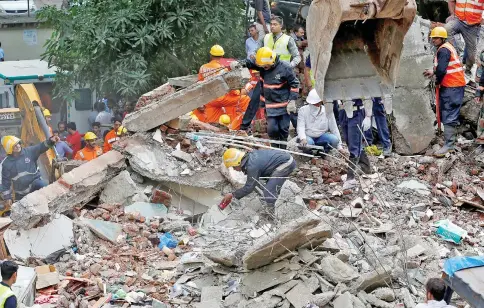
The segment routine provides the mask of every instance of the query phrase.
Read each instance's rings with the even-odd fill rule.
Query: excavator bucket
[[[311,66],[316,83],[316,89],[321,97],[326,101],[360,99],[369,99],[373,97],[382,97],[390,95],[393,91],[403,46],[404,37],[411,25],[416,13],[416,7],[415,0],[314,0],[310,6],[307,22],[309,49],[311,57]]]

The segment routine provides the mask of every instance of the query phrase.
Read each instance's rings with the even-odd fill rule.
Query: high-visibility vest
[[[16,296],[10,288],[3,285],[0,285],[0,308],[3,308],[5,305],[6,300],[12,296]]]
[[[291,60],[291,55],[288,49],[288,45],[290,38],[291,37],[283,33],[274,43],[274,35],[271,33],[265,35],[264,40],[264,46],[269,48],[276,52],[276,54],[280,56],[279,59],[283,61],[290,62]]]
[[[451,52],[451,56],[447,67],[446,74],[442,80],[441,85],[445,87],[460,87],[466,85],[463,66],[460,62],[459,58],[455,49],[448,41],[440,46],[438,50],[442,48],[447,48]],[[437,53],[434,59],[434,69],[438,66]]]
[[[90,161],[102,155],[103,154],[103,150],[98,146],[93,147],[95,148],[90,148],[86,146],[86,147],[76,153],[76,155],[74,158],[74,160]]]
[[[103,151],[105,153],[109,152],[112,148],[112,144],[120,139],[115,130],[114,129],[110,131],[106,135],[104,141]]]
[[[455,8],[455,14],[460,20],[465,22],[469,25],[473,25],[478,24],[481,22],[483,10],[484,10],[484,0],[457,0]]]
[[[310,79],[313,89],[315,86],[315,81],[314,74],[312,70],[312,69],[309,70]]]

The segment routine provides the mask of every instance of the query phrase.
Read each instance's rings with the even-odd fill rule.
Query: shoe
[[[384,149],[383,152],[383,156],[386,157],[390,157],[392,156],[392,152],[391,148],[387,149]]]
[[[356,179],[352,178],[354,179],[346,180],[343,185],[343,190],[347,190],[352,189],[357,186],[357,182]]]
[[[360,169],[358,165],[359,158],[351,157],[350,156],[349,160],[347,172],[347,181],[350,180],[355,179],[355,172],[356,174],[359,170]]]
[[[362,151],[359,158],[358,164],[364,174],[371,174],[372,172],[371,168],[370,161],[365,151]]]
[[[434,156],[439,157],[443,157],[448,153],[453,151],[454,149],[455,137],[456,132],[456,128],[453,126],[448,125],[444,125],[444,131],[443,133],[445,142],[444,146],[434,153]]]

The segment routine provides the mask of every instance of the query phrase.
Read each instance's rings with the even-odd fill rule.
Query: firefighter
[[[112,149],[112,144],[120,139],[117,133],[119,128],[121,127],[122,121],[121,117],[115,117],[114,122],[113,129],[107,133],[104,139],[104,144],[103,148],[104,154]]]
[[[463,66],[455,49],[449,42],[445,42],[448,36],[445,28],[441,27],[435,27],[431,32],[432,43],[438,48],[434,61],[434,66],[433,70],[426,70],[423,75],[431,79],[434,75],[436,85],[439,89],[440,117],[444,127],[444,146],[433,154],[438,157],[444,157],[448,152],[453,151],[456,137],[456,129],[459,124],[459,116],[464,96],[464,92],[466,84]]]
[[[45,119],[47,125],[49,129],[50,135],[53,135],[53,131],[51,125],[51,119],[52,119],[50,111],[46,108],[43,111],[43,115]]]
[[[54,146],[57,141],[59,141],[59,137],[53,136],[43,142],[33,146],[22,148],[20,139],[14,136],[5,136],[0,139],[7,156],[2,165],[2,194],[5,208],[9,208],[12,203],[12,184],[15,195],[15,200],[18,201],[28,194],[48,185],[42,178],[37,163],[39,156]]]
[[[92,132],[87,132],[84,136],[84,140],[86,141],[86,145],[82,150],[78,151],[75,157],[74,158],[75,160],[88,161],[92,160],[102,155],[103,151],[100,146],[96,145],[97,136]]]
[[[288,153],[277,150],[255,150],[247,153],[234,148],[228,148],[223,155],[223,160],[224,164],[227,168],[232,167],[236,170],[244,172],[247,176],[247,181],[243,187],[231,193],[225,195],[222,202],[230,203],[233,197],[240,199],[253,192],[256,187],[259,183],[260,177],[270,177],[263,189],[264,196],[263,200],[270,206],[269,210],[273,211],[277,198],[286,179],[296,167],[295,159]]]
[[[280,61],[279,57],[274,51],[267,47],[262,47],[257,52],[255,66],[250,60],[245,63],[251,69],[256,69],[260,71],[261,78],[263,82],[262,94],[260,98],[265,104],[267,121],[267,128],[269,137],[274,140],[287,141],[289,135],[290,113],[296,113],[296,100],[299,96],[299,82],[291,66],[286,61]],[[285,148],[285,145],[273,145],[276,147]]]

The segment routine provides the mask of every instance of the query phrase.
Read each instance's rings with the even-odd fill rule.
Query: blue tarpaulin
[[[444,272],[450,277],[454,276],[454,273],[461,270],[469,268],[479,267],[484,266],[484,256],[461,256],[452,258],[446,260],[444,264]]]

